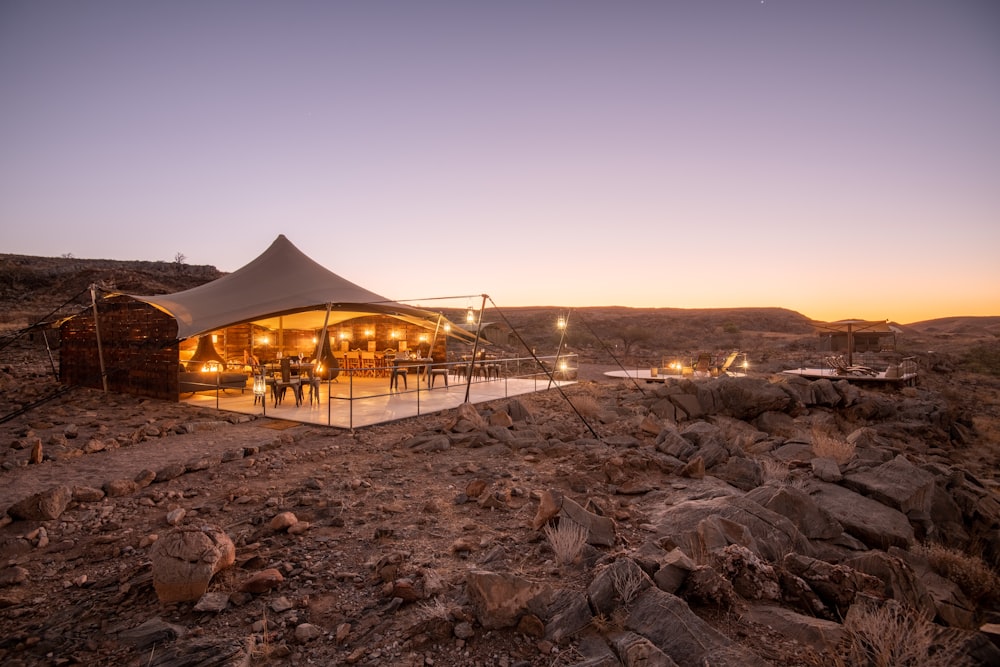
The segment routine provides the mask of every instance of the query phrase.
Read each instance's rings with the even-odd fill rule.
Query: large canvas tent
[[[96,304],[92,313],[83,313],[64,322],[61,328],[60,367],[63,382],[100,388],[105,378],[109,389],[126,393],[176,400],[178,396],[178,373],[181,341],[236,325],[251,323],[264,329],[316,330],[350,320],[371,315],[389,317],[415,328],[420,328],[467,340],[475,336],[443,319],[440,314],[389,300],[335,274],[304,254],[281,234],[264,253],[235,272],[195,288],[171,294],[146,296],[109,293]]]

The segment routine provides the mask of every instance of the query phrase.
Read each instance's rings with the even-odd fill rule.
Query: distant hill
[[[624,335],[637,335],[639,344],[676,349],[700,348],[709,342],[721,348],[746,344],[748,335],[792,340],[813,335],[810,319],[801,313],[782,308],[748,308],[702,309],[605,307],[569,309],[556,306],[510,307],[488,313],[487,317],[496,322],[535,332],[552,331],[556,313],[570,313],[569,342],[582,343],[584,338],[619,339]],[[184,264],[177,262],[37,257],[0,253],[0,330],[18,329],[40,321],[73,314],[90,303],[89,286],[95,284],[104,289],[136,294],[163,294],[189,289],[226,275],[213,266]],[[926,339],[930,342],[974,338],[985,339],[1000,338],[1000,316],[994,317],[951,317],[902,325],[906,336]],[[644,336],[640,331],[653,332]]]
[[[136,294],[153,294],[170,293],[192,288],[225,275],[212,266],[191,265],[175,262],[106,260],[102,259],[53,258],[6,254],[0,254],[0,330],[18,329],[44,319],[72,314],[90,302],[89,286],[95,284],[106,290],[116,290]]]
[[[989,335],[1000,337],[1000,316],[956,316],[923,321],[909,324],[907,328],[924,333],[960,335],[966,336],[979,335]]]

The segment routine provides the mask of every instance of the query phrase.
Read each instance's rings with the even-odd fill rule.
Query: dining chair
[[[292,377],[290,359],[286,357],[281,360],[280,367],[275,373],[272,387],[274,392],[275,408],[284,400],[287,389],[291,388],[295,397],[296,407],[300,406],[302,401],[302,391],[301,378],[297,376]]]
[[[390,364],[390,390],[398,390],[398,382],[401,377],[404,384],[404,389],[408,389],[408,369],[399,365],[394,355],[392,356],[387,355],[387,364]]]

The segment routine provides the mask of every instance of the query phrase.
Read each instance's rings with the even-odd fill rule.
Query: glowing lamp
[[[561,330],[566,328],[566,322],[565,317],[560,316],[557,320],[557,328]]]
[[[475,324],[475,314],[473,308],[469,307],[466,314],[466,320],[467,324]]]

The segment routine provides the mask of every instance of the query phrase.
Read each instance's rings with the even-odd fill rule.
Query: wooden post
[[[107,394],[108,390],[107,375],[106,373],[99,324],[98,311],[96,303],[96,285],[92,284],[90,288],[92,300],[92,307],[94,319],[96,342],[97,346],[103,391]]]

